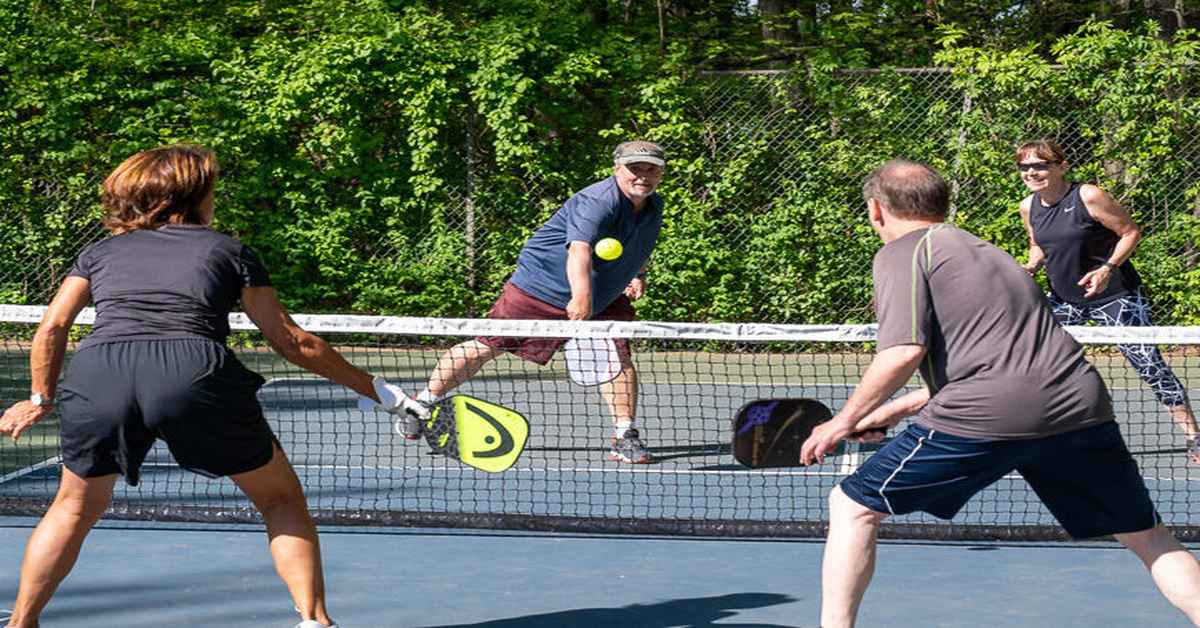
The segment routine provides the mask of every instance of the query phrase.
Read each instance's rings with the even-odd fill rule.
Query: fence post
[[[476,113],[474,107],[468,106],[468,119],[467,130],[465,134],[465,158],[466,162],[465,183],[465,231],[467,288],[473,296],[476,292],[477,287],[476,262],[476,215],[475,192],[475,160],[474,149]],[[476,313],[473,299],[469,299],[467,310],[468,316],[474,317]]]
[[[957,209],[957,201],[960,190],[959,172],[966,141],[966,125],[963,120],[971,111],[973,107],[973,102],[969,91],[964,89],[963,96],[962,115],[959,120],[955,152],[952,164],[950,204],[946,222],[953,223]]]

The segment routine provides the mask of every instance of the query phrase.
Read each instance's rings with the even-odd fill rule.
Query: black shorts
[[[877,512],[899,515],[919,511],[950,520],[975,494],[1014,470],[1023,477],[1071,537],[1078,539],[1147,530],[1161,522],[1144,482],[1114,420],[1096,426],[1037,439],[1001,441],[959,437],[912,423],[840,484],[844,493],[858,503]]]
[[[228,348],[212,340],[196,338],[106,342],[83,348],[71,361],[63,381],[60,401],[62,458],[65,466],[80,477],[97,477],[120,472],[131,486],[138,484],[140,467],[156,439],[163,438],[180,467],[214,478],[255,470],[271,461],[277,441],[255,396],[265,379],[242,365]]]

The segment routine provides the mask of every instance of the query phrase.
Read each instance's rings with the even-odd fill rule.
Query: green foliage
[[[640,314],[643,318],[831,323],[870,321],[870,263],[878,242],[864,221],[859,182],[874,165],[898,154],[931,162],[956,183],[956,221],[1018,256],[1027,246],[1015,205],[1025,192],[1012,168],[1012,147],[1024,138],[1051,134],[1069,144],[1076,178],[1096,180],[1134,210],[1148,232],[1136,258],[1153,290],[1162,323],[1200,323],[1195,152],[1186,144],[1199,137],[1195,33],[1182,31],[1168,44],[1149,26],[1129,30],[1093,21],[1014,48],[1010,43],[1032,15],[1004,12],[1010,3],[831,3],[828,12],[798,12],[799,39],[786,49],[761,42],[761,22],[745,1],[671,2],[663,39],[653,3],[515,0],[431,2],[388,0],[49,3],[0,0],[0,258],[0,299],[18,303],[45,303],[83,245],[100,237],[98,187],[107,173],[134,151],[178,140],[206,144],[222,159],[216,225],[259,250],[288,306],[298,310],[456,316],[482,315],[512,270],[520,245],[571,193],[610,173],[608,153],[616,142],[639,136],[666,144],[672,157],[663,189],[668,214]],[[703,69],[754,61],[777,65],[796,59],[788,74],[730,77],[701,74]],[[935,58],[948,72],[845,72],[845,67],[920,66]]]
[[[955,83],[970,99],[970,107],[957,122],[965,140],[960,167],[971,176],[963,181],[964,194],[959,223],[1020,257],[1028,250],[1014,202],[1026,193],[1011,172],[1015,147],[1026,138],[1053,137],[1067,148],[1074,180],[1095,182],[1132,210],[1147,235],[1133,257],[1152,295],[1160,323],[1196,324],[1200,293],[1196,291],[1196,154],[1189,150],[1200,130],[1200,112],[1194,67],[1200,54],[1196,32],[1179,31],[1173,44],[1161,39],[1153,22],[1134,30],[1119,30],[1104,22],[1089,22],[1052,46],[1054,59],[1042,59],[1027,49],[1004,51],[958,46],[959,33],[947,31],[938,61],[954,68]],[[987,194],[996,190],[1012,190],[1002,195]]]

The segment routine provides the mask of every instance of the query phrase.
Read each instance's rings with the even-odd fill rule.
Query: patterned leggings
[[[1081,325],[1089,321],[1105,326],[1151,326],[1150,304],[1141,286],[1133,294],[1096,307],[1076,305],[1063,301],[1052,293],[1047,294],[1057,321],[1063,325]],[[1119,349],[1133,367],[1139,376],[1152,390],[1159,402],[1167,406],[1179,406],[1188,404],[1187,391],[1166,363],[1157,347],[1150,345],[1117,345]]]

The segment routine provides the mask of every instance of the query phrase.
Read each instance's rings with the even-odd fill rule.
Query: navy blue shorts
[[[977,493],[1014,470],[1024,478],[1072,538],[1086,538],[1141,531],[1154,527],[1160,520],[1136,464],[1126,446],[1115,421],[1092,427],[1038,439],[1022,440],[988,440],[960,437],[912,424],[867,460],[859,469],[840,484],[845,495],[876,512],[900,515],[920,511],[949,520]]]
[[[180,467],[211,477],[232,475],[257,469],[271,461],[277,442],[255,395],[265,380],[241,364],[227,347],[215,341],[197,338],[106,342],[85,347],[72,358],[64,378],[59,403],[62,459],[67,469],[84,478],[121,473],[130,485],[138,484],[141,465],[156,439],[163,438]]]

